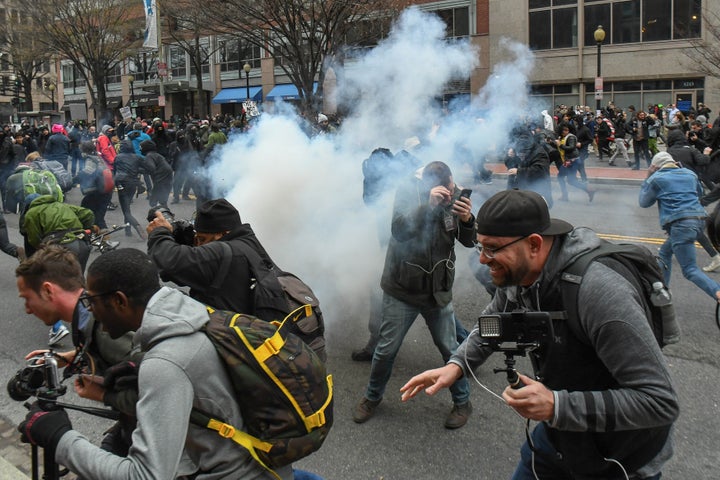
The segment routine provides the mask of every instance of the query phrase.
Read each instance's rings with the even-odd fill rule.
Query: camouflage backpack
[[[219,419],[215,419],[196,409],[191,414],[191,423],[217,431],[222,437],[229,438],[248,450],[254,459],[279,479],[272,469],[287,465],[306,456],[319,449],[327,436],[333,421],[333,404],[332,377],[326,373],[325,365],[305,342],[289,331],[290,325],[312,314],[312,308],[308,304],[290,313],[281,323],[265,321],[252,316],[207,308],[211,318],[204,329],[226,366],[247,431],[241,431]]]

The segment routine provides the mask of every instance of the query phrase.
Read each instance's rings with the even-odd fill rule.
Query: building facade
[[[437,14],[446,22],[448,39],[467,38],[479,48],[479,64],[469,79],[450,82],[440,100],[467,99],[481,89],[497,64],[506,60],[507,53],[500,45],[503,38],[510,38],[529,46],[535,58],[534,68],[529,79],[530,94],[538,108],[552,109],[555,105],[604,105],[611,101],[620,107],[634,106],[641,110],[648,105],[677,103],[682,107],[704,103],[720,112],[719,80],[703,73],[685,53],[701,40],[714,41],[709,35],[704,12],[719,10],[720,0],[452,0],[430,1],[415,0],[407,3]],[[237,39],[208,36],[200,39],[201,50],[208,53],[199,72],[193,67],[187,52],[177,45],[165,44],[162,60],[153,52],[142,53],[118,66],[107,79],[108,106],[118,114],[123,106],[131,108],[133,116],[170,118],[174,115],[196,114],[202,102],[210,114],[224,113],[239,114],[242,110],[242,102],[249,98],[268,107],[279,98],[289,102],[298,98],[297,91],[268,53],[258,48],[238,44]],[[85,82],[70,62],[60,60],[48,65],[47,78],[36,80],[32,110],[12,99],[21,95],[15,88],[11,71],[5,69],[0,56],[0,115],[5,117],[18,112],[59,112],[66,119],[93,119],[93,109]],[[601,24],[605,35],[600,49],[594,35]],[[12,13],[0,11],[0,19]],[[602,82],[597,82],[599,66]]]

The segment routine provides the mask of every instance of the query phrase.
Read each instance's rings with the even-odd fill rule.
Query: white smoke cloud
[[[454,159],[457,145],[464,145],[478,159],[496,145],[504,144],[511,125],[526,109],[526,80],[533,61],[526,47],[508,42],[502,45],[513,55],[510,61],[496,67],[487,85],[475,98],[471,110],[443,117],[436,101],[449,81],[470,76],[478,61],[478,51],[468,42],[449,42],[444,39],[445,25],[435,16],[411,7],[401,15],[388,38],[362,58],[345,68],[334,67],[339,83],[336,93],[341,104],[353,99],[352,112],[335,135],[309,138],[301,131],[298,118],[287,115],[265,114],[249,134],[236,136],[223,148],[220,160],[210,173],[217,187],[239,210],[243,221],[250,223],[268,252],[281,267],[298,275],[311,285],[320,299],[331,329],[335,320],[367,322],[368,286],[379,283],[385,252],[378,245],[375,216],[362,202],[362,162],[376,147],[386,147],[397,153],[408,137],[417,136],[424,140],[421,148],[413,152],[423,164],[436,160],[446,161],[453,169],[457,180],[461,169],[468,169]],[[393,192],[386,192],[385,207],[391,209]],[[436,134],[428,137],[435,124]],[[486,121],[476,121],[480,114]]]

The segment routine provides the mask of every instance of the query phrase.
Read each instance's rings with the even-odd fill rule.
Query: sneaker
[[[364,348],[362,349],[353,351],[351,354],[351,360],[358,362],[368,362],[372,361],[373,356],[373,352]]]
[[[470,401],[460,405],[455,404],[446,419],[444,426],[448,429],[456,429],[464,426],[467,422],[472,412],[472,405]]]
[[[107,207],[107,210],[112,211],[116,210],[118,207],[118,205],[114,203],[110,202]]]
[[[63,338],[69,334],[69,330],[63,325],[61,325],[56,332],[51,328],[49,333],[48,346],[52,346],[60,342]]]
[[[381,402],[382,399],[375,401],[370,400],[365,397],[363,397],[356,407],[353,413],[353,421],[357,423],[363,423],[370,419],[374,414],[377,407]]]
[[[719,269],[720,267],[720,255],[715,255],[712,260],[709,264],[702,268],[703,271],[708,272],[713,272]]]

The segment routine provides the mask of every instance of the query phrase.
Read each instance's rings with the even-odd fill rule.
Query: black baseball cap
[[[560,235],[573,231],[573,226],[566,221],[550,218],[548,205],[544,198],[536,192],[524,190],[506,190],[498,193],[489,198],[480,208],[476,216],[477,233],[482,235],[502,237],[525,236],[535,233],[546,235]]]

